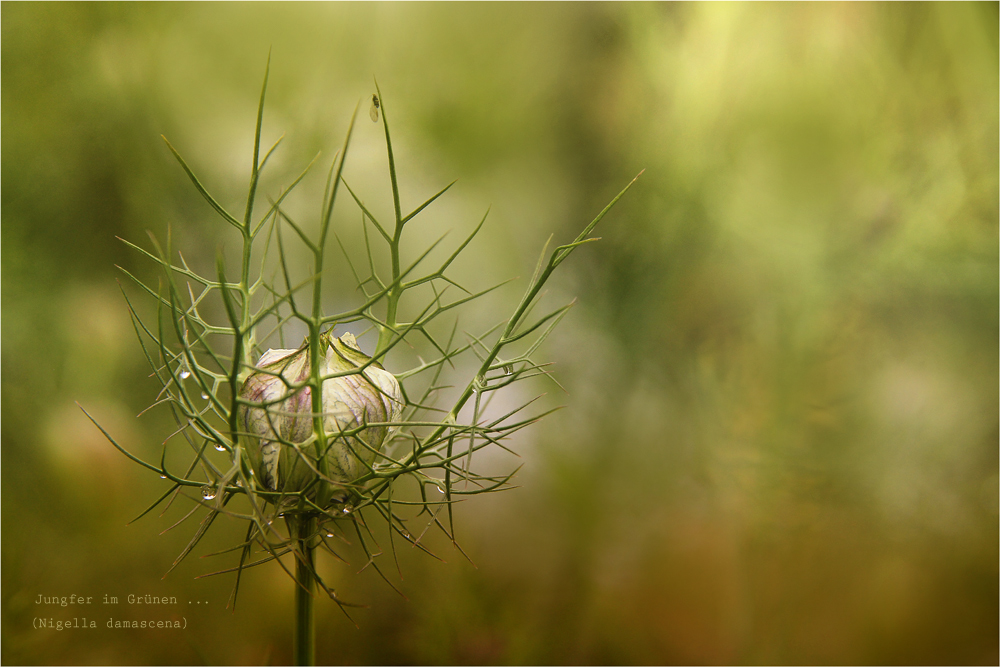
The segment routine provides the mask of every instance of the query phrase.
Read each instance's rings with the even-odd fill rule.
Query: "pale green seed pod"
[[[338,339],[329,334],[321,337],[320,345],[323,355],[320,373],[322,377],[367,366],[364,371],[324,380],[322,384],[323,422],[327,448],[323,463],[316,458],[311,388],[301,386],[310,376],[308,340],[297,350],[268,350],[259,360],[255,371],[245,380],[240,393],[241,399],[250,403],[239,407],[238,416],[242,444],[258,480],[266,490],[292,493],[307,490],[311,500],[342,501],[347,497],[349,485],[368,471],[391,428],[383,423],[398,421],[403,407],[402,393],[396,378],[360,350],[353,334],[346,333]],[[328,483],[316,480],[325,464]],[[356,433],[343,435],[360,427],[364,427]]]

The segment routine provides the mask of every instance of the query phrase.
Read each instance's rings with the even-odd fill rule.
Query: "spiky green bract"
[[[543,417],[528,411],[535,399],[520,402],[501,416],[488,411],[491,399],[517,382],[549,373],[534,355],[570,305],[535,314],[542,289],[557,267],[581,245],[596,240],[589,234],[634,182],[634,178],[573,241],[545,250],[515,310],[487,330],[459,332],[458,311],[500,286],[466,289],[449,272],[456,257],[469,250],[486,216],[440,262],[427,266],[439,240],[414,253],[410,244],[421,235],[405,233],[450,186],[446,186],[408,213],[403,212],[384,96],[378,91],[388,159],[394,220],[381,222],[342,177],[355,121],[352,115],[342,147],[331,164],[316,221],[294,221],[282,205],[313,164],[273,197],[262,216],[253,214],[264,167],[276,144],[259,159],[266,78],[258,108],[250,183],[243,217],[227,212],[172,145],[167,145],[208,205],[235,233],[242,246],[240,265],[232,272],[221,258],[207,275],[174,252],[169,232],[165,248],[154,239],[151,250],[125,242],[164,270],[159,286],[151,286],[122,270],[156,306],[155,322],[143,317],[125,293],[140,346],[162,389],[157,403],[172,411],[178,429],[165,440],[159,462],[148,462],[124,449],[102,428],[109,440],[129,458],[166,479],[166,491],[140,516],[183,495],[204,511],[200,526],[173,566],[190,553],[220,513],[248,521],[245,540],[222,553],[239,552],[236,564],[211,574],[234,572],[233,606],[244,569],[274,560],[297,582],[299,613],[311,615],[312,592],[320,589],[346,611],[346,606],[315,571],[315,549],[331,551],[325,539],[336,531],[351,531],[367,561],[388,581],[377,557],[386,552],[375,543],[373,525],[380,522],[387,530],[391,554],[400,538],[427,552],[422,539],[428,527],[439,530],[457,547],[452,506],[467,496],[508,489],[515,470],[497,476],[476,473],[477,453],[489,447],[510,451],[504,440]],[[365,242],[363,253],[349,252],[333,233],[357,282],[339,295],[341,302],[355,294],[355,302],[343,312],[324,313],[323,278],[341,184],[360,212]],[[311,619],[297,620],[296,658],[311,662]],[[376,339],[368,352],[342,327],[367,323]],[[307,332],[299,349],[264,349],[269,340],[281,347],[291,325]],[[409,368],[393,368],[400,345],[424,351]],[[306,278],[292,279],[303,262],[292,258],[290,243],[300,244],[310,261]],[[180,470],[167,467],[167,449],[189,450],[188,463]]]

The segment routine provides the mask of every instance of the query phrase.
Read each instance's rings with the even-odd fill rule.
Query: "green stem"
[[[315,531],[316,519],[315,515],[307,514],[290,519],[289,523],[296,543],[295,548],[299,555],[296,561],[295,630],[293,653],[293,664],[298,665],[315,665],[315,627],[313,606],[315,585],[314,564],[314,554],[310,539]]]
[[[401,213],[400,198],[393,152],[389,130],[384,99],[376,82],[376,90],[382,103],[382,122],[385,134],[389,169],[392,189],[395,220],[393,239],[389,244],[392,266],[392,282],[393,286],[387,294],[386,326],[381,328],[375,355],[375,359],[380,359],[392,338],[396,325],[398,303],[403,291],[399,285],[400,270],[400,255],[399,251],[401,234],[405,223]]]

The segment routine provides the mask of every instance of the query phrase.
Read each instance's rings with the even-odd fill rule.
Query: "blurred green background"
[[[383,144],[366,111],[376,76],[391,115],[405,209],[457,177],[459,182],[427,216],[426,242],[445,229],[466,232],[491,205],[488,225],[461,268],[475,286],[521,275],[500,297],[499,312],[516,299],[547,235],[568,241],[638,171],[646,173],[597,231],[604,241],[584,248],[560,269],[552,297],[580,300],[545,349],[569,395],[549,391],[548,401],[569,406],[514,443],[523,464],[515,491],[478,498],[460,507],[458,536],[478,569],[438,540],[444,564],[407,548],[400,553],[402,599],[361,563],[324,562],[323,569],[346,598],[367,604],[350,624],[330,602],[318,603],[318,660],[331,663],[998,663],[998,5],[989,4],[224,4],[6,3],[2,4],[2,661],[6,664],[284,663],[291,658],[292,583],[274,563],[247,572],[235,614],[224,609],[233,578],[193,578],[235,564],[233,557],[193,558],[160,580],[194,530],[194,522],[159,536],[183,511],[124,525],[163,491],[162,482],[116,453],[75,406],[78,400],[127,446],[151,458],[172,428],[166,413],[135,417],[157,395],[119,293],[117,264],[156,283],[156,271],[114,237],[147,243],[145,229],[163,239],[168,225],[190,261],[209,273],[219,244],[236,247],[158,138],[167,135],[226,206],[238,209],[248,179],[256,101],[269,47],[273,50],[264,140],[287,134],[263,193],[273,195],[319,150],[332,157],[358,99],[363,102],[349,170],[381,211],[390,210]],[[106,630],[106,618],[145,618],[143,609],[39,607],[37,595],[177,595],[187,630]],[[195,557],[242,539],[240,523],[221,520]],[[35,630],[34,618],[96,618],[95,630]]]

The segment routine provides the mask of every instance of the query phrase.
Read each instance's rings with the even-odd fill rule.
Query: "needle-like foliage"
[[[219,257],[211,275],[195,270],[173,248],[169,233],[164,247],[153,238],[151,249],[123,241],[162,268],[162,279],[155,287],[122,270],[157,307],[156,321],[145,321],[125,295],[141,349],[162,389],[155,405],[171,410],[178,428],[164,443],[159,461],[145,461],[125,449],[99,424],[102,433],[127,457],[166,480],[163,494],[139,516],[183,496],[194,503],[188,516],[202,516],[197,530],[172,567],[189,555],[220,513],[247,521],[245,540],[222,553],[233,555],[234,564],[212,574],[234,573],[233,606],[244,569],[276,561],[307,595],[317,587],[343,608],[348,606],[322,580],[315,568],[316,549],[340,558],[328,539],[338,534],[355,536],[368,562],[388,583],[372,524],[387,526],[391,554],[400,540],[427,551],[422,539],[429,528],[439,531],[457,547],[453,505],[469,496],[508,489],[514,470],[496,476],[476,471],[477,452],[494,447],[509,451],[506,439],[545,415],[531,413],[533,398],[499,416],[486,417],[489,400],[515,383],[548,373],[534,354],[570,306],[536,314],[543,287],[559,265],[578,247],[595,239],[590,233],[635,179],[571,241],[544,250],[515,310],[486,331],[461,331],[457,314],[463,306],[488,296],[499,284],[478,290],[461,285],[449,272],[455,259],[467,250],[487,219],[485,215],[443,261],[431,265],[428,257],[439,242],[419,250],[408,265],[402,259],[415,254],[403,244],[417,235],[404,233],[451,185],[407,213],[401,207],[387,105],[377,89],[391,182],[393,220],[379,220],[342,178],[355,120],[330,167],[318,219],[309,226],[293,220],[282,205],[316,161],[271,199],[261,215],[255,211],[261,174],[280,140],[261,156],[260,140],[267,80],[265,75],[257,116],[252,166],[245,208],[241,215],[227,210],[211,195],[175,147],[166,143],[200,194],[242,243],[241,263],[234,273]],[[275,408],[241,398],[241,386],[257,368],[264,341],[285,339],[286,328],[305,327],[311,366],[306,380],[288,391],[310,388],[314,431],[306,443],[281,440],[282,445],[319,453],[301,460],[312,467],[319,486],[340,485],[343,495],[274,490],[259,482],[246,450],[248,440],[238,417],[241,407]],[[362,425],[356,431],[330,432],[323,427],[323,384],[321,343],[338,326],[366,322],[377,336],[370,363],[386,364],[387,356],[400,345],[429,352],[409,368],[389,368],[399,381],[405,404],[398,422]],[[339,440],[380,425],[390,433],[360,476],[349,483],[331,478],[321,454]],[[356,280],[353,306],[339,314],[323,312],[324,267],[345,260]],[[332,231],[333,210],[347,194],[346,204],[359,208],[366,243],[363,256],[349,252]],[[312,262],[305,280],[294,281],[290,243],[301,243]],[[178,470],[166,465],[171,447],[187,451],[188,463]],[[301,647],[296,659],[310,661],[309,647]],[[407,494],[399,490],[403,480],[410,480]],[[474,369],[459,378],[461,368]]]

